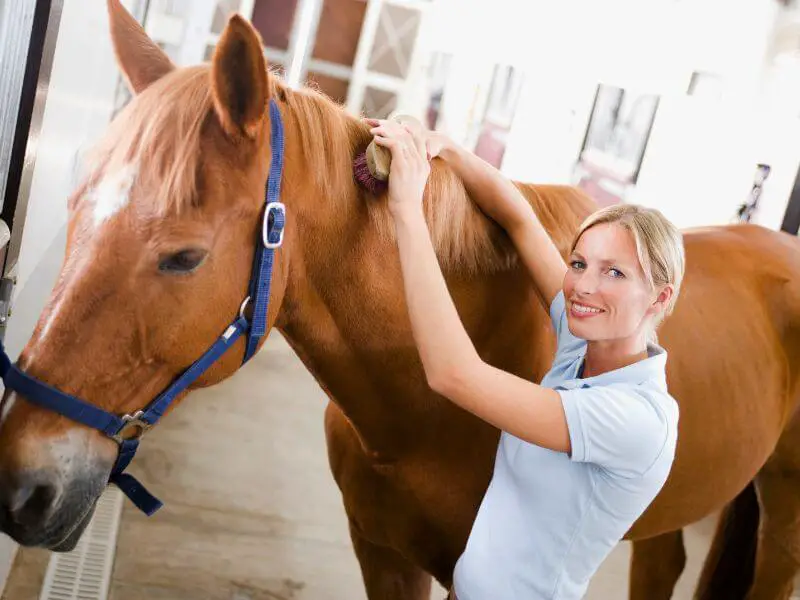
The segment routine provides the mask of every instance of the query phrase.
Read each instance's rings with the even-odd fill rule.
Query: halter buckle
[[[123,425],[117,433],[110,437],[120,445],[127,440],[140,440],[146,432],[152,427],[152,424],[143,419],[144,413],[141,409],[132,415],[128,414],[122,417]]]
[[[280,202],[271,202],[266,205],[262,226],[262,241],[265,248],[270,249],[274,249],[282,246],[284,235],[285,205]],[[269,238],[270,228],[270,215],[274,213],[280,213],[283,220],[280,224],[279,229],[279,238],[277,242],[271,242]]]

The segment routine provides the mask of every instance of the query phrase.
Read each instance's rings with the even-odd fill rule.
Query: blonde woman
[[[525,199],[496,169],[436,133],[416,133],[394,122],[369,120],[377,143],[393,152],[388,201],[395,226],[411,325],[429,384],[436,392],[502,430],[493,476],[474,523],[465,549],[455,567],[452,597],[461,600],[572,600],[582,598],[597,568],[663,486],[672,466],[677,438],[678,406],[667,390],[665,371],[667,353],[654,342],[656,327],[675,305],[684,271],[682,236],[659,212],[632,205],[614,206],[591,215],[579,230],[566,264]],[[444,159],[460,177],[479,206],[509,233],[549,312],[557,335],[557,350],[552,367],[539,385],[493,367],[480,359],[458,316],[437,261],[422,210],[422,197],[430,169],[426,154]]]

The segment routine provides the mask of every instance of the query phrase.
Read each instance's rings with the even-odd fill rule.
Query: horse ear
[[[137,95],[149,85],[172,70],[174,66],[166,54],[152,41],[138,22],[125,8],[119,0],[108,0],[107,5],[109,16],[111,37],[117,62],[132,92]]]
[[[212,60],[212,85],[215,110],[225,131],[234,138],[245,136],[253,139],[265,117],[269,95],[267,67],[260,36],[253,26],[238,14],[234,14],[229,20],[216,47]]]

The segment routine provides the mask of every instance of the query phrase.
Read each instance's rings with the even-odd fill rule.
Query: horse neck
[[[351,172],[353,156],[369,142],[368,132],[354,123],[338,128],[348,139],[303,139],[302,122],[287,119],[287,163],[285,197],[288,205],[287,248],[290,255],[286,290],[277,327],[330,398],[338,405],[370,451],[383,455],[399,455],[412,438],[417,445],[427,429],[440,435],[443,423],[468,422],[479,428],[477,422],[431,392],[425,380],[407,316],[402,277],[391,223],[385,208],[385,197],[372,197],[356,185]],[[504,234],[477,213],[460,182],[441,161],[434,161],[426,201],[428,222],[448,284],[463,321],[482,356],[493,364],[526,377],[539,378],[546,369],[553,346],[547,336],[538,344],[547,316],[537,301],[529,279],[521,269]],[[343,157],[326,156],[325,187],[312,176],[323,164],[309,165],[308,146],[316,142],[320,153],[335,148],[349,153]]]

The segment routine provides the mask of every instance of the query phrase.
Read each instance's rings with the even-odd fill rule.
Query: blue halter
[[[211,347],[145,408],[132,414],[120,417],[56,389],[24,373],[11,361],[0,341],[0,374],[6,387],[24,396],[26,400],[104,433],[119,445],[119,453],[108,482],[117,485],[136,506],[149,516],[161,508],[162,503],[152,495],[132,476],[124,472],[136,453],[143,434],[158,422],[174,399],[202,374],[244,334],[248,334],[243,362],[247,362],[255,353],[261,339],[267,332],[267,315],[274,250],[282,245],[285,220],[285,206],[279,201],[284,152],[284,136],[282,119],[276,104],[272,99],[270,105],[272,159],[266,189],[261,240],[256,249],[248,296],[241,305],[239,314]],[[252,301],[252,322],[248,322],[245,311]]]

